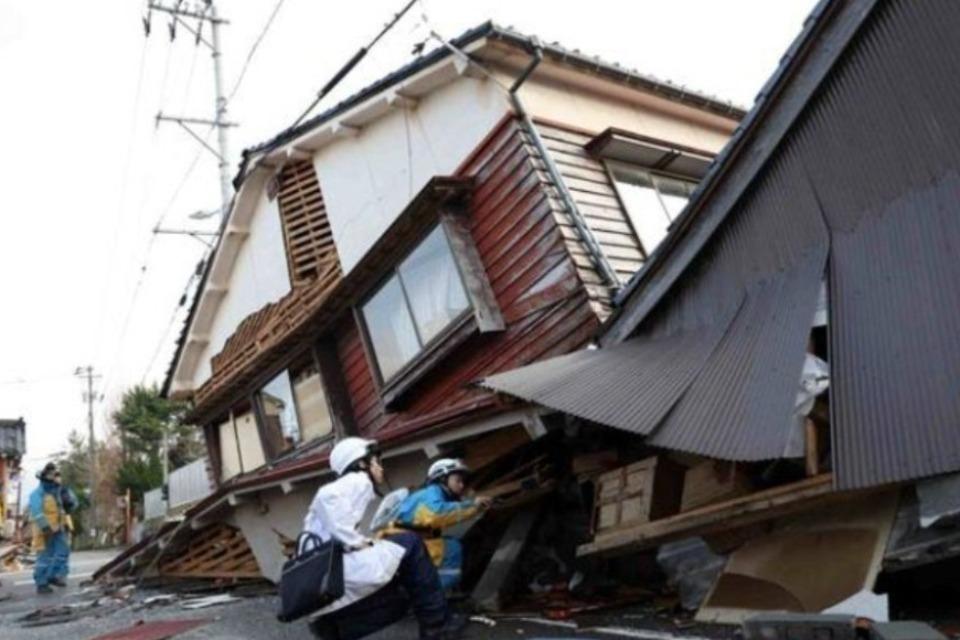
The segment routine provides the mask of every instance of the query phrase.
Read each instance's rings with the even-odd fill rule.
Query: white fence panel
[[[144,509],[143,520],[150,520],[166,516],[166,505],[162,496],[162,489],[158,488],[144,493]]]
[[[171,472],[168,480],[169,492],[169,507],[172,509],[195,502],[209,495],[213,490],[207,471],[207,459],[204,457]]]

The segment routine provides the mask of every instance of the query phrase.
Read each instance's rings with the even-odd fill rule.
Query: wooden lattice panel
[[[336,251],[321,191],[313,165],[307,160],[286,165],[278,177],[278,188],[277,195],[287,251],[288,262],[292,285],[296,287],[312,282],[320,275],[321,263],[326,262],[330,256],[336,256]]]
[[[304,286],[294,289],[278,301],[267,305],[243,321],[234,335],[229,338],[223,351],[214,357],[213,375],[194,393],[195,411],[205,408],[237,390],[257,375],[272,357],[280,357],[279,346],[307,328],[311,315],[317,311],[342,278],[339,263],[333,255],[318,264],[319,274],[314,281]]]
[[[241,579],[246,578],[262,578],[257,562],[246,540],[241,531],[223,523],[215,523],[200,531],[190,541],[186,547],[180,549],[161,560],[159,571],[161,576],[171,577]]]

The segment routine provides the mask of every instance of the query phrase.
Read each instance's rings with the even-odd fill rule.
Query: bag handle
[[[300,533],[297,539],[296,550],[296,556],[300,557],[309,551],[316,549],[323,545],[323,540],[317,534],[305,531]]]

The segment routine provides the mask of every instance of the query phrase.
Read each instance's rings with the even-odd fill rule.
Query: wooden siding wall
[[[298,161],[285,166],[277,178],[277,198],[284,235],[291,283],[293,287],[305,285],[317,279],[325,263],[337,255],[319,183],[312,161]]]
[[[643,265],[645,257],[625,211],[622,206],[605,167],[588,153],[585,147],[591,139],[591,135],[539,121],[537,126],[577,205],[615,271],[624,283]],[[555,214],[568,247],[576,262],[581,279],[588,284],[591,299],[605,309],[609,308],[610,294],[589,258],[586,250],[568,213],[558,199],[555,209]]]
[[[503,332],[474,335],[412,391],[409,402],[400,412],[384,412],[356,325],[352,317],[345,317],[335,329],[335,340],[358,431],[365,435],[380,435],[431,422],[431,417],[453,417],[489,401],[489,394],[467,386],[481,377],[585,346],[599,325],[556,217],[557,204],[551,196],[549,182],[530,140],[512,118],[499,125],[466,162],[458,174],[475,177],[476,187],[469,208],[469,227],[507,326]]]

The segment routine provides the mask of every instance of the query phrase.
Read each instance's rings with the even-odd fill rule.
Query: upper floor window
[[[471,310],[467,292],[443,226],[438,224],[427,236],[398,266],[361,308],[369,339],[382,380],[389,381],[458,319]]]
[[[627,211],[628,216],[643,246],[645,253],[649,256],[668,233],[671,224],[683,210],[696,186],[695,182],[661,174],[636,166],[610,161],[609,166],[620,198]]]
[[[300,426],[293,394],[293,390],[288,372],[284,370],[261,388],[258,395],[264,426],[263,432],[266,440],[265,444],[272,457],[290,449],[300,441]]]

